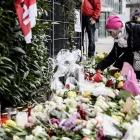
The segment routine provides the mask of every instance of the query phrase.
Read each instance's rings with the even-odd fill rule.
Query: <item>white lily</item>
[[[25,139],[26,140],[34,140],[34,136],[32,135],[28,135],[30,136],[26,136]]]
[[[91,134],[91,130],[84,128],[82,129],[83,135],[90,135]]]
[[[40,126],[36,126],[35,129],[34,128],[32,132],[35,136],[39,136],[39,135],[44,133],[44,129]]]
[[[67,137],[62,137],[62,139],[60,140],[73,140]]]

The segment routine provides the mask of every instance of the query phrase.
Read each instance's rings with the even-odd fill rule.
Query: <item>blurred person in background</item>
[[[84,30],[86,27],[86,31],[88,35],[89,44],[88,45],[88,57],[90,57],[94,56],[95,48],[95,31],[96,29],[95,24],[99,17],[101,10],[101,0],[82,0],[82,46],[84,46]]]

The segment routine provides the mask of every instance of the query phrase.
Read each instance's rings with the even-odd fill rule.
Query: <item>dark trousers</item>
[[[95,48],[95,43],[94,36],[95,38],[95,33],[96,27],[95,29],[95,24],[90,24],[90,20],[91,16],[82,16],[82,46],[84,46],[84,31],[85,27],[88,35],[89,44],[88,47],[88,57],[90,57],[94,56]]]

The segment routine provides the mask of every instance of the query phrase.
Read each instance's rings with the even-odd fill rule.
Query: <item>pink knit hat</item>
[[[118,16],[109,16],[109,17],[106,24],[106,29],[119,29],[123,27],[123,24],[121,20]]]

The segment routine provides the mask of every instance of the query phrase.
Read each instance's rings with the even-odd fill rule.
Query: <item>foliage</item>
[[[47,37],[46,33],[48,28],[50,24],[48,23],[41,22],[40,18],[44,11],[45,13],[44,8],[47,10],[49,6],[48,3],[47,3],[42,0],[38,0],[38,17],[36,26],[33,29],[33,39],[31,44],[27,45],[26,44],[23,37],[22,33],[18,24],[17,18],[14,6],[14,0],[4,1],[6,0],[1,0],[0,5],[0,35],[1,33],[0,40],[0,93],[2,105],[22,105],[26,103],[26,101],[32,101],[36,94],[43,85],[43,90],[48,90],[49,85],[49,81],[51,74],[51,69],[49,65],[48,64],[47,57],[48,59],[47,49],[45,45],[47,41]]]

